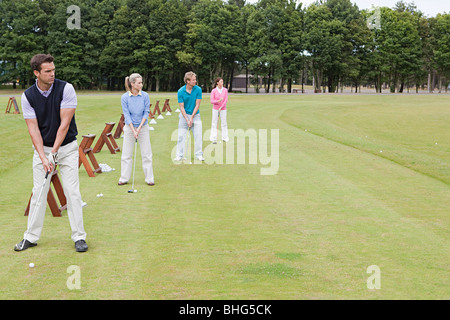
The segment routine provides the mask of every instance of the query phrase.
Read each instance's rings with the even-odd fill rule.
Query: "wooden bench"
[[[54,170],[52,174],[50,187],[48,192],[47,199],[48,204],[53,216],[56,217],[60,217],[62,216],[61,212],[67,209],[67,203],[61,183],[58,175],[58,171]],[[32,192],[26,209],[25,210],[25,216],[29,216],[30,205],[33,194]],[[52,190],[52,184],[57,196],[60,204],[59,206],[57,202]]]
[[[90,134],[88,135],[83,135],[83,139],[79,146],[79,168],[83,162],[83,164],[87,172],[90,177],[95,177],[95,173],[102,173],[101,169],[94,155],[93,150],[91,146],[95,138],[95,134]],[[93,166],[93,170],[90,164],[86,155],[88,156]]]
[[[116,128],[114,135],[115,140],[116,139],[119,139],[123,131],[124,125],[125,125],[124,120],[124,115],[122,114],[117,127]]]
[[[105,123],[105,127],[98,140],[97,141],[96,145],[94,147],[93,152],[96,153],[100,152],[102,148],[105,143],[112,154],[116,154],[115,153],[120,151],[120,149],[115,140],[111,132],[115,124],[114,122],[107,122],[109,123]]]
[[[14,106],[15,112],[14,110],[14,114],[20,114],[20,112],[15,97],[10,97],[7,105],[5,113],[10,113],[11,107]]]
[[[159,106],[159,100],[157,100],[156,103],[153,113],[153,118],[156,114],[157,112],[159,116],[160,114],[161,116],[161,112]]]
[[[154,112],[153,114],[151,108],[152,104],[150,104],[149,109],[149,115],[148,119],[154,119]]]
[[[165,102],[163,107],[162,112],[172,112],[172,111],[169,104],[169,99],[165,99]]]

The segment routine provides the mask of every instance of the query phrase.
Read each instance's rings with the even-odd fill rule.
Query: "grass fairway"
[[[37,247],[21,252],[13,252],[14,244],[21,240],[28,219],[23,215],[32,188],[31,143],[22,115],[0,113],[0,195],[0,289],[0,299],[354,299],[450,299],[449,281],[450,135],[449,95],[261,95],[230,95],[228,109],[229,128],[246,130],[279,129],[279,168],[275,175],[261,175],[261,169],[267,167],[258,156],[257,164],[238,164],[237,153],[232,164],[174,164],[171,160],[176,143],[172,137],[177,128],[178,114],[174,112],[154,126],[151,136],[156,187],[149,187],[144,183],[139,151],[137,161],[135,194],[126,193],[131,186],[117,186],[120,170],[120,153],[112,155],[104,145],[96,160],[117,169],[92,178],[80,167],[81,192],[85,202],[84,217],[89,252],[81,254],[74,252],[66,211],[61,218],[53,218],[48,208],[42,236]],[[118,122],[121,114],[120,95],[86,95],[78,96],[79,104],[76,115],[79,136],[90,133],[100,135],[106,121]],[[69,290],[67,267],[77,265],[81,273],[81,289]],[[381,289],[369,289],[367,267],[377,265],[381,273]],[[204,134],[210,127],[211,117],[209,95],[205,94],[201,109]],[[152,103],[170,97],[172,109],[176,109],[176,94],[151,94]],[[0,95],[0,106],[6,107],[8,97]],[[206,133],[203,148],[210,148]],[[277,149],[270,143],[268,151]],[[37,267],[28,269],[31,261]]]

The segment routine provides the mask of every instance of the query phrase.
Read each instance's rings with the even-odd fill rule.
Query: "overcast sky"
[[[433,17],[440,13],[450,13],[450,0],[404,0],[404,2],[409,3],[414,3],[419,10],[429,17]],[[365,9],[371,9],[373,4],[374,7],[386,7],[393,8],[399,0],[351,0],[351,2],[356,4],[360,10]],[[297,2],[302,2],[306,6],[316,1],[314,0],[297,0]],[[258,0],[246,0],[251,3],[256,3]]]

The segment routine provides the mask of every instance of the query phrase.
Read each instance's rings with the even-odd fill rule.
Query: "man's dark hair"
[[[33,56],[30,63],[33,71],[35,70],[40,72],[42,63],[50,63],[54,61],[54,57],[52,55],[48,54],[38,54],[34,56]]]

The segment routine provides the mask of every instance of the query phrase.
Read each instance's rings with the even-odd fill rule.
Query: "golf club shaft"
[[[139,140],[135,139],[135,145],[134,156],[133,173],[132,190],[134,190],[135,175],[136,159],[137,142]]]
[[[221,109],[219,107],[218,114],[216,129],[216,140],[218,140],[218,128],[219,124],[220,112]]]
[[[39,202],[45,185],[49,175],[50,171],[47,171],[42,185],[37,199],[34,205],[34,207],[33,211],[29,216],[30,221],[29,226],[31,226],[34,224],[34,220],[35,220]],[[29,227],[27,229],[27,233],[28,235],[28,231]],[[25,241],[23,241],[23,246],[25,243]],[[26,240],[26,237],[24,237],[24,240]]]
[[[190,129],[192,128],[188,126],[188,133],[187,142],[186,153],[186,157],[187,159],[191,148],[190,147]],[[189,161],[191,161],[191,154],[189,157]]]

